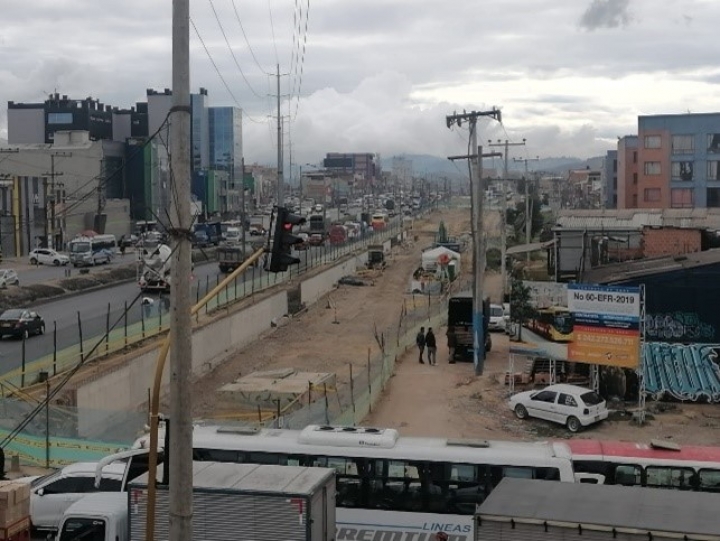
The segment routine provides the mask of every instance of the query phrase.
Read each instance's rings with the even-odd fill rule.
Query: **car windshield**
[[[503,314],[503,309],[500,307],[491,307],[491,314],[490,312],[491,317],[501,317],[505,314]]]
[[[23,310],[11,309],[13,310],[8,310],[4,312],[0,315],[0,320],[16,320],[21,318],[24,312]]]
[[[31,482],[31,487],[35,488],[36,487],[43,484],[46,484],[46,482],[50,482],[61,476],[60,470],[55,472],[44,476],[39,477]]]
[[[585,404],[589,406],[597,405],[602,404],[603,400],[597,393],[593,391],[588,391],[590,392],[583,393],[580,397]]]

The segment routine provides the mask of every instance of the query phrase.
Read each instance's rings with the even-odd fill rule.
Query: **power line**
[[[276,64],[279,65],[279,57],[277,49],[277,44],[276,42],[274,26],[272,10],[270,0],[267,0],[271,30],[272,37],[273,41],[274,51],[275,49]]]
[[[235,64],[239,71],[243,79],[254,95],[259,98],[263,98],[255,90],[248,80],[243,71],[237,59],[228,39],[224,29],[217,12],[215,8],[213,0],[208,0],[218,25],[225,40],[226,44]]]
[[[240,27],[244,38],[253,59],[260,70],[266,75],[273,75],[265,70],[259,62],[257,58],[249,41],[245,31],[234,0],[232,0],[232,4],[235,15],[238,23]]]
[[[298,86],[296,106],[294,115],[293,120],[297,117],[299,106],[302,86],[302,82],[304,71],[304,61],[306,49],[309,20],[310,0],[307,0],[307,6],[305,12],[305,26],[303,39],[302,54],[300,64],[300,70]]]

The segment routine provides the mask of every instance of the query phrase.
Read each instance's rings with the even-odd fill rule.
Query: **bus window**
[[[699,483],[698,490],[708,492],[720,492],[720,470],[708,469],[701,469],[699,472]]]
[[[217,449],[194,449],[193,454],[193,460],[198,461],[228,462],[233,463],[242,463],[242,453],[238,451]]]
[[[276,465],[300,466],[300,461],[299,457],[292,456],[284,454],[276,453],[252,452],[246,453],[245,462],[253,464]]]
[[[439,512],[453,514],[471,515],[475,513],[478,505],[482,504],[488,493],[487,467],[483,465],[463,464],[446,464],[444,478],[439,482],[446,495],[446,503],[442,510],[429,509],[433,512]],[[434,501],[432,493],[430,501]]]
[[[371,474],[369,489],[370,508],[387,510],[412,511],[422,511],[424,504],[423,489],[420,477],[423,470],[423,463],[397,460],[373,459],[371,463]]]
[[[336,505],[342,507],[364,507],[362,493],[363,477],[365,470],[365,463],[363,459],[358,459],[343,457],[312,457],[310,465],[318,467],[334,468],[336,472]]]
[[[618,485],[629,486],[642,485],[642,470],[639,466],[629,465],[618,465],[615,470],[614,484]]]
[[[694,475],[694,470],[690,468],[663,467],[655,466],[649,466],[646,468],[647,484],[648,487],[664,488],[671,488],[683,490],[692,490],[692,483]]]

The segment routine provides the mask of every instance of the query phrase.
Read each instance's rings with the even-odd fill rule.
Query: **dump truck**
[[[138,253],[138,283],[142,292],[169,292],[171,283],[171,272],[172,250],[170,247],[164,244],[159,244],[155,247],[147,248],[143,246]]]
[[[193,539],[252,539],[258,541],[332,541],[336,536],[335,513],[335,471],[327,468],[206,462],[193,462]],[[148,489],[148,475],[144,474],[129,483],[127,493],[94,493],[79,500],[67,509],[60,524],[56,541],[75,541],[79,539],[91,539],[95,541],[145,541]],[[167,485],[159,485],[156,492],[155,541],[169,541],[169,494]],[[158,480],[163,478],[163,466],[158,467]]]
[[[248,245],[244,251],[242,245],[228,244],[221,244],[216,250],[217,257],[219,268],[222,273],[230,273],[236,269],[255,252],[252,247]]]

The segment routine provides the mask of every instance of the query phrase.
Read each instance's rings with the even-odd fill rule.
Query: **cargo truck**
[[[239,267],[244,261],[255,252],[251,246],[246,246],[244,251],[242,245],[220,245],[216,251],[220,271],[223,273],[228,273],[233,271]]]
[[[471,293],[462,293],[448,299],[448,333],[454,335],[455,345],[451,362],[458,360],[463,361],[472,361],[474,356],[473,315],[473,297]],[[490,309],[490,304],[487,298],[483,304],[483,311],[485,352],[490,352],[492,343],[488,328]]]
[[[193,467],[193,539],[251,539],[257,541],[330,541],[335,539],[335,474],[333,469],[308,467],[205,462],[194,462]],[[68,508],[61,522],[56,541],[145,541],[148,475],[145,474],[129,483],[127,493],[95,493],[85,497]],[[169,494],[166,486],[159,485],[156,494],[155,541],[169,541]],[[161,465],[158,472],[158,479],[163,478]]]

